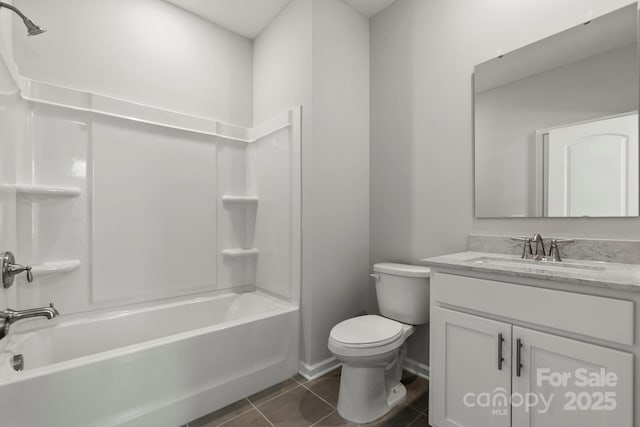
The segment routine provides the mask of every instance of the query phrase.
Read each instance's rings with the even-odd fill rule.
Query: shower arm
[[[29,19],[29,18],[24,15],[21,11],[12,5],[9,4],[4,2],[0,2],[0,8],[4,7],[5,8],[9,9],[16,13],[23,21]]]
[[[29,36],[33,36],[44,33],[47,30],[45,30],[36,24],[19,10],[19,9],[12,5],[4,2],[0,2],[0,8],[4,7],[12,11],[19,16],[22,20],[27,29]]]

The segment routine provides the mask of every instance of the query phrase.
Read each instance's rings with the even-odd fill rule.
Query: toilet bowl
[[[343,321],[331,330],[328,347],[337,359],[343,363],[339,394],[338,410],[342,417],[355,423],[366,423],[379,418],[388,412],[390,408],[401,402],[406,395],[406,390],[400,382],[402,370],[396,368],[402,366],[405,353],[400,351],[406,340],[414,332],[414,327],[381,316],[367,315]]]
[[[406,388],[400,383],[406,350],[406,341],[413,333],[417,324],[425,324],[428,320],[429,289],[428,284],[429,269],[425,267],[386,263],[374,265],[378,301],[382,315],[365,315],[345,320],[332,328],[327,346],[334,356],[343,364],[340,385],[338,404],[338,412],[343,418],[356,423],[365,423],[373,421],[383,416],[392,408],[403,401],[406,396]]]

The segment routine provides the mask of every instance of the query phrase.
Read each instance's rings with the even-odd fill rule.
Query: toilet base
[[[390,409],[397,405],[405,400],[407,393],[405,386],[401,383],[399,383],[389,391],[387,399],[387,403]]]
[[[355,423],[366,423],[374,421],[385,415],[395,406],[402,402],[406,397],[406,390],[403,384],[399,383],[392,387],[387,388],[384,367],[358,367],[343,365],[337,409],[342,418]]]

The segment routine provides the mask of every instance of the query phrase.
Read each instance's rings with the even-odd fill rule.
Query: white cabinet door
[[[512,407],[513,427],[632,427],[633,413],[633,354],[514,326],[513,331],[513,398]],[[519,356],[517,349],[521,344]],[[521,368],[517,369],[519,360]]]
[[[494,321],[433,306],[430,321],[431,347],[430,390],[430,424],[435,427],[508,427],[511,421],[507,398],[511,391],[511,326],[505,323]],[[501,350],[504,360],[499,365],[498,358]]]

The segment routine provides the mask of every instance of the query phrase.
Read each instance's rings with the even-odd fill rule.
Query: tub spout
[[[58,316],[60,314],[51,302],[49,307],[36,308],[23,310],[19,310],[7,309],[0,312],[0,339],[7,335],[12,324],[18,321],[30,318],[41,317],[45,317],[48,319],[52,319]]]

